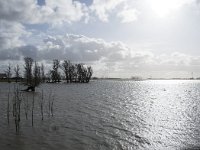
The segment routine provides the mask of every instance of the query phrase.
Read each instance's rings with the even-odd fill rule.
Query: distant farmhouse
[[[6,79],[7,77],[8,76],[4,73],[0,73],[0,79]]]

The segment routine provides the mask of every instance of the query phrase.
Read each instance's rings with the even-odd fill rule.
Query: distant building
[[[5,73],[0,73],[0,79],[4,79],[8,77],[7,76]]]

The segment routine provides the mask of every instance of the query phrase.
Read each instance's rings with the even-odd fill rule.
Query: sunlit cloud
[[[175,72],[189,72],[194,71],[198,72],[200,65],[199,40],[200,24],[198,11],[199,1],[195,0],[143,0],[139,1],[133,0],[94,0],[89,2],[78,0],[47,0],[40,4],[35,0],[12,0],[8,1],[0,1],[0,60],[3,65],[9,61],[22,62],[22,57],[29,56],[40,61],[45,61],[46,65],[50,66],[51,60],[56,58],[61,60],[66,59],[71,59],[72,61],[88,63],[94,66],[94,69],[97,74],[103,70],[109,74],[117,76],[129,76],[135,72],[144,75],[151,72],[162,72],[161,75],[168,71]],[[171,15],[175,17],[167,17]]]
[[[200,56],[194,56],[183,54],[185,53],[176,52],[169,54],[155,54],[151,52],[147,51],[140,51],[134,50],[130,48],[122,42],[108,42],[102,39],[92,38],[81,35],[68,34],[63,36],[59,35],[53,37],[51,36],[45,39],[42,45],[32,46],[31,45],[23,46],[5,50],[1,50],[0,57],[0,61],[17,60],[22,63],[24,57],[28,56],[33,58],[40,62],[42,61],[46,62],[46,66],[50,66],[52,60],[57,59],[61,60],[68,59],[72,60],[72,62],[81,62],[92,65],[95,69],[97,76],[100,70],[104,70],[105,72],[109,72],[113,75],[118,76],[122,76],[118,73],[122,72],[124,77],[128,76],[132,73],[133,75],[136,70],[141,73],[142,76],[146,76],[146,73],[151,72],[158,71],[158,70],[162,72],[171,70],[184,71],[190,71],[189,67],[194,67],[197,69],[200,65]],[[125,73],[127,70],[127,74]]]
[[[138,18],[138,16],[139,12],[135,9],[124,9],[123,11],[119,12],[117,16],[120,18],[121,18],[121,22],[124,23],[129,23],[137,20]]]
[[[157,15],[160,17],[164,17],[175,11],[176,11],[182,7],[184,5],[192,2],[194,0],[150,0],[149,3],[152,9],[155,13]]]
[[[91,7],[90,7],[92,11],[96,12],[95,13],[101,21],[107,22],[108,20],[109,15],[114,9],[125,1],[126,0],[93,0],[93,3]]]
[[[33,24],[49,23],[62,22],[72,22],[81,20],[86,14],[87,16],[87,7],[83,4],[77,1],[67,0],[57,0],[59,1],[49,0],[45,1],[45,5],[39,6],[35,0],[28,0],[24,1],[22,0],[14,1],[16,0],[13,0],[9,1],[1,1],[0,4],[0,19],[10,21],[16,21],[24,23]]]
[[[4,20],[0,21],[0,50],[3,49],[5,49],[17,47],[25,44],[25,42],[21,39],[19,39],[23,36],[27,36],[26,37],[32,34],[31,33],[31,32],[26,31],[25,27],[21,24],[17,22],[11,22],[3,21]]]

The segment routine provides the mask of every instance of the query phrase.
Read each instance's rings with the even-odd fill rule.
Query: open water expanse
[[[200,148],[200,81],[163,80],[155,81],[123,81],[105,80],[103,81],[92,81],[88,84],[67,84],[63,83],[55,84],[44,84],[37,88],[34,96],[35,100],[34,107],[34,126],[31,125],[31,108],[33,96],[33,92],[22,92],[20,131],[16,134],[14,117],[12,115],[13,88],[19,87],[13,83],[0,83],[0,149],[3,150],[136,150],[175,150],[196,149]],[[44,119],[42,122],[40,107],[42,88],[44,93]],[[8,93],[10,85],[10,122],[8,125],[7,113]],[[53,100],[52,114],[49,114],[49,99]],[[28,109],[28,119],[25,118],[25,105]],[[25,87],[19,86],[20,90]],[[28,100],[28,103],[24,103]]]

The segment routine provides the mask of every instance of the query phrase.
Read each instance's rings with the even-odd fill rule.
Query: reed
[[[42,89],[40,104],[40,108],[41,112],[42,120],[44,119],[44,110],[43,112],[44,105],[43,107],[44,103],[44,93]]]
[[[21,112],[20,114],[21,110],[21,100],[20,93],[18,87],[14,90],[14,100],[13,109],[13,113],[15,120],[15,125],[17,134],[18,133],[20,128],[20,116]]]
[[[20,131],[20,123],[25,120],[28,120],[29,115],[31,118],[31,124],[33,128],[35,122],[34,119],[35,119],[34,115],[37,114],[41,114],[41,120],[43,121],[45,118],[45,113],[47,113],[49,117],[53,117],[54,116],[54,112],[55,94],[51,91],[46,93],[42,90],[41,89],[41,93],[37,94],[34,92],[29,93],[29,92],[20,91],[19,85],[14,85],[14,87],[12,91],[10,87],[9,87],[7,95],[7,119],[8,125],[11,124],[11,118],[13,118],[16,131],[16,133],[19,133]],[[45,95],[49,95],[48,96],[47,98],[46,100]],[[25,115],[25,117],[24,118],[20,115]],[[24,109],[23,114],[21,108]],[[9,114],[12,112],[12,115]]]
[[[48,104],[48,114],[49,118],[51,115],[53,118],[54,105],[55,95],[52,91],[51,89],[49,93]]]
[[[25,114],[26,120],[28,120],[28,116],[29,106],[28,98],[28,94],[27,94],[25,99],[24,100],[24,104]]]
[[[52,91],[51,89],[49,93],[48,104],[48,115],[50,118],[51,110],[51,101],[52,95]]]
[[[51,115],[53,118],[53,112],[54,108],[53,110],[54,106],[53,108],[54,103],[55,95],[52,96],[51,105]]]
[[[35,97],[34,93],[33,92],[32,105],[32,125],[33,127],[34,119],[34,109]]]
[[[9,89],[7,97],[7,121],[9,125],[10,123],[10,83],[9,85]]]

